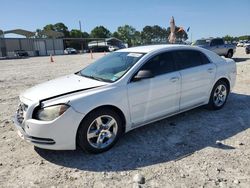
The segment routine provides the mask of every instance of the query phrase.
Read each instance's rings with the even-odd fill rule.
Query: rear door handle
[[[170,80],[171,82],[175,82],[179,80],[179,77],[172,77]]]
[[[214,71],[214,68],[211,68],[207,69],[208,72],[211,73]]]

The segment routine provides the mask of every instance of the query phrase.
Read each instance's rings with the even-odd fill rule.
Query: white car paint
[[[125,52],[146,53],[143,57],[124,75],[114,83],[108,83],[81,77],[77,75],[71,75],[59,78],[34,87],[21,94],[20,99],[21,103],[28,106],[23,115],[24,120],[20,124],[17,120],[17,113],[15,116],[14,121],[21,137],[41,148],[60,150],[72,150],[76,148],[76,136],[79,125],[84,117],[91,111],[98,107],[106,105],[111,105],[117,107],[123,114],[125,118],[125,133],[135,128],[146,124],[208,103],[211,91],[215,83],[221,78],[226,78],[230,83],[231,90],[235,84],[236,74],[236,66],[233,60],[220,57],[214,53],[203,48],[180,45],[154,45],[152,46],[146,46],[123,49],[116,52]],[[155,55],[160,53],[180,49],[190,49],[197,50],[205,54],[211,62],[210,64],[173,72],[137,82],[130,82],[131,78],[145,62]],[[43,121],[34,119],[32,115],[36,107],[40,105],[44,107],[62,103],[70,105],[69,109],[59,117],[51,121]],[[36,138],[48,138],[54,140],[55,144],[42,144],[36,142]]]

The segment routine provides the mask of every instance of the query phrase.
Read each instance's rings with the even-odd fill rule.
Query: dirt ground
[[[97,155],[86,154],[79,150],[73,151],[52,151],[39,149],[19,138],[11,120],[18,104],[18,95],[26,89],[37,84],[57,77],[75,72],[91,62],[89,54],[81,55],[54,56],[55,63],[49,63],[49,57],[38,57],[14,60],[0,60],[0,187],[119,187],[246,187],[250,187],[250,59],[250,55],[246,55],[243,48],[238,48],[234,58],[237,64],[237,81],[227,103],[221,111],[209,111],[203,108],[199,108],[140,128],[130,132],[121,138],[114,148],[105,153]],[[140,185],[133,182],[137,174],[145,177],[145,183]],[[105,54],[94,54],[95,59]]]

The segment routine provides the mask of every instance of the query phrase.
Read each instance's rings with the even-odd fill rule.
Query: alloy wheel
[[[98,117],[90,124],[90,125],[87,131],[87,140],[89,144],[93,147],[98,149],[102,149],[108,147],[115,139],[117,135],[118,129],[118,125],[116,121],[112,116],[107,115],[103,115]]]
[[[218,107],[222,106],[225,102],[227,97],[227,90],[226,86],[221,84],[222,85],[218,85],[216,89],[214,91],[213,101],[216,106]]]

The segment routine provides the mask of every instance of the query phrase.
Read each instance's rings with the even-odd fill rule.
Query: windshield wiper
[[[112,82],[112,81],[107,79],[96,77],[92,75],[86,75],[80,74],[84,77],[89,78],[100,81],[108,82]]]

